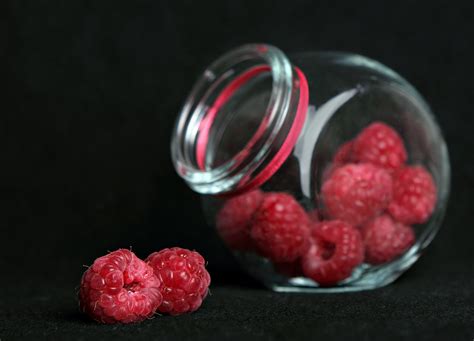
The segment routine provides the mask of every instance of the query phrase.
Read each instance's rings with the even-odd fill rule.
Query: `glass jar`
[[[439,229],[448,199],[450,171],[447,149],[439,128],[427,104],[411,85],[392,70],[373,60],[354,54],[331,52],[302,53],[288,58],[281,50],[269,45],[253,44],[239,47],[222,56],[207,68],[194,86],[178,117],[171,143],[172,157],[176,171],[193,190],[201,194],[205,216],[247,271],[275,291],[333,292],[372,289],[391,283],[414,263]]]

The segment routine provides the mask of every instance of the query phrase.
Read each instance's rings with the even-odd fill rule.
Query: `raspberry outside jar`
[[[177,172],[194,191],[201,193],[205,215],[245,269],[272,290],[323,292],[372,289],[391,283],[414,263],[439,229],[448,199],[450,170],[447,149],[439,128],[428,106],[414,88],[396,73],[379,63],[358,55],[328,52],[304,53],[288,57],[274,46],[255,44],[242,46],[222,56],[207,68],[194,86],[177,120],[172,140],[172,157]]]

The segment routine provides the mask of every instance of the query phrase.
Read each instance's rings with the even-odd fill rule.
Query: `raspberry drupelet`
[[[162,296],[160,290],[161,282],[154,274],[152,268],[140,259],[132,252],[125,249],[119,249],[95,260],[92,266],[87,269],[82,277],[79,294],[79,300],[81,309],[97,322],[110,324],[115,323],[128,323],[137,322],[152,316],[162,301]]]
[[[158,252],[152,253],[145,261],[152,267],[157,278],[162,282],[161,291],[163,298],[163,302],[158,308],[158,312],[174,315],[178,315],[197,310],[201,305],[208,292],[208,288],[211,280],[208,272],[205,268],[205,260],[198,252],[176,247],[164,249]]]

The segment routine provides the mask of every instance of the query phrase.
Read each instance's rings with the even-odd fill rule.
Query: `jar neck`
[[[304,74],[297,68],[293,67],[286,56],[278,49],[272,46],[260,44],[242,46],[222,56],[208,67],[195,84],[180,113],[174,129],[171,146],[172,158],[176,170],[192,189],[202,194],[236,194],[259,187],[277,171],[290,154],[302,129],[305,120],[308,103],[308,86]],[[236,112],[229,109],[241,105],[248,112],[254,109],[259,111],[251,113],[256,120],[255,130],[248,136],[241,130],[229,128],[229,121]],[[224,162],[218,163],[215,156],[225,147],[221,136],[242,134],[244,140],[241,147],[231,153]],[[250,104],[256,102],[252,97],[256,92],[269,94],[260,111]],[[238,128],[241,121],[238,117],[234,126]],[[244,106],[245,100],[250,105]]]

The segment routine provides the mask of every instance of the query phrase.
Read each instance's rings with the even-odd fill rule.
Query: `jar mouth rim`
[[[263,65],[259,65],[251,68],[231,81],[222,91],[209,109],[209,112],[201,122],[199,127],[200,133],[197,138],[196,157],[197,165],[200,170],[205,170],[206,168],[205,162],[207,147],[209,139],[210,130],[220,109],[233,95],[237,90],[252,78],[263,72],[270,71],[270,67]],[[264,119],[255,133],[245,146],[235,157],[236,159],[240,159],[239,156],[254,145],[256,141],[263,133],[267,123]]]
[[[298,69],[293,67],[285,55],[275,47],[263,44],[248,44],[235,49],[225,54],[212,63],[202,74],[193,87],[182,108],[175,125],[171,142],[171,152],[174,166],[177,172],[193,190],[203,194],[217,194],[242,192],[261,185],[277,170],[286,159],[294,146],[304,123],[308,104],[308,85],[303,73]],[[257,130],[242,149],[222,164],[214,167],[206,164],[207,149],[209,132],[220,109],[239,87],[265,71],[271,75],[271,91],[264,115]],[[243,62],[247,63],[246,68],[240,73],[235,71]],[[222,88],[223,79],[228,83]]]

